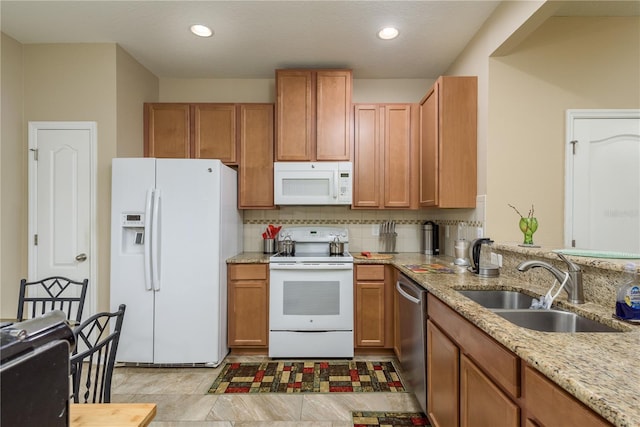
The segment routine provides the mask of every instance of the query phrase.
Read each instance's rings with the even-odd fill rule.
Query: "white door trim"
[[[89,187],[91,192],[90,201],[90,231],[91,235],[90,254],[91,258],[89,284],[96,290],[89,293],[88,309],[91,314],[95,313],[97,309],[97,267],[98,262],[97,249],[97,175],[97,121],[80,121],[76,122],[56,121],[49,122],[41,121],[30,121],[28,125],[28,145],[29,151],[28,172],[29,176],[28,183],[28,196],[29,200],[28,219],[28,280],[36,280],[37,257],[33,237],[37,232],[37,169],[33,161],[33,150],[37,149],[37,131],[48,129],[63,129],[88,130],[90,134],[90,152],[91,170]]]
[[[573,170],[573,144],[570,142],[574,140],[574,121],[580,119],[613,119],[617,118],[640,119],[640,109],[568,109],[566,112],[566,130],[565,153],[565,190],[564,213],[564,246],[568,248],[572,247],[572,235],[573,199],[573,188],[572,184]]]

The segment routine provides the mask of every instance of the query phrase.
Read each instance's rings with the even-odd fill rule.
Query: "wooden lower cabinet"
[[[460,423],[461,427],[492,426],[517,427],[521,424],[519,407],[513,402],[466,356],[462,354],[460,362]]]
[[[355,348],[393,348],[394,344],[393,280],[393,266],[381,264],[369,265],[355,265],[355,325]]]
[[[427,407],[428,415],[434,427],[459,427],[459,348],[441,330],[430,321],[427,321]]]
[[[523,362],[523,396],[526,408],[525,417],[525,427],[548,427],[561,425],[565,427],[603,427],[612,425],[571,396],[536,370]]]
[[[427,389],[428,415],[434,427],[556,427],[593,427],[612,426],[608,422],[569,394],[430,293],[428,297],[427,346]]]
[[[519,361],[517,357],[430,293],[427,304],[429,319],[427,323],[427,390],[428,414],[435,427],[520,427],[520,412],[517,402],[520,389]]]
[[[268,313],[269,297],[268,264],[229,264],[228,269],[228,347],[249,347],[266,348],[268,344]]]

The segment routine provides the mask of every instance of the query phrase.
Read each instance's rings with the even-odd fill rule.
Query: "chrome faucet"
[[[524,261],[517,266],[518,271],[524,272],[532,268],[540,267],[549,271],[562,284],[565,280],[566,274],[568,274],[567,281],[563,289],[568,293],[568,300],[570,303],[581,304],[585,303],[584,298],[582,276],[582,272],[579,266],[566,258],[563,254],[558,253],[557,255],[567,264],[568,268],[567,273],[563,272],[547,262],[535,260]]]

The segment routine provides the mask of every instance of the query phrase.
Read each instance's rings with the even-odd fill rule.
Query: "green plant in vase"
[[[538,227],[538,222],[536,217],[534,217],[534,206],[532,205],[527,217],[524,217],[512,204],[507,204],[520,216],[519,227],[524,235],[523,245],[532,246],[534,245],[533,239],[533,235]]]

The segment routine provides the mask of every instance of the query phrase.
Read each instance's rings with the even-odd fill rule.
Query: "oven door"
[[[276,331],[353,331],[353,263],[270,263],[270,330]]]

